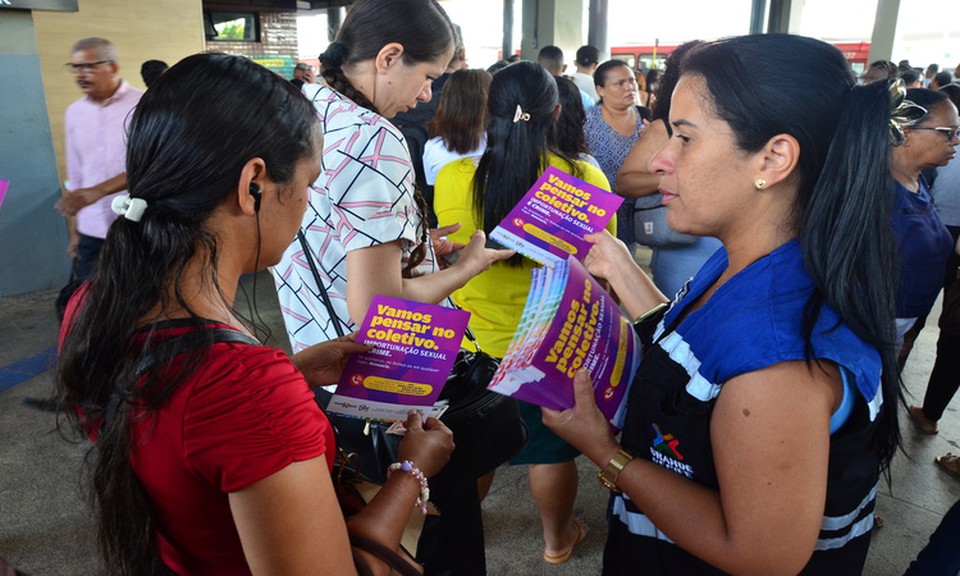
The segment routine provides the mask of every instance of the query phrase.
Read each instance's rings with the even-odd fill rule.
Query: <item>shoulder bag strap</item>
[[[311,249],[301,228],[297,234],[305,258],[317,285],[318,290],[338,337],[343,337],[345,334],[339,318],[335,311],[326,289],[324,286]]]
[[[258,346],[262,344],[255,339],[239,331],[225,328],[213,328],[201,333],[192,332],[171,338],[152,348],[144,355],[137,367],[134,378],[138,380],[145,374],[156,367],[169,352],[178,349],[186,343],[191,343],[195,345],[181,350],[183,352],[208,342],[212,344],[223,342],[227,342]],[[115,418],[124,396],[113,391],[108,401],[100,427],[101,434],[106,430]],[[208,334],[211,340],[206,340]]]

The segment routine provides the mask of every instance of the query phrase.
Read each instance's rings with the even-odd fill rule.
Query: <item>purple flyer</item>
[[[549,299],[541,303],[528,301],[524,314],[535,313],[543,305],[551,309],[545,315],[541,309],[538,315],[546,326],[543,338],[537,338],[516,352],[521,358],[504,358],[501,367],[508,366],[511,374],[495,376],[491,389],[540,406],[561,410],[574,406],[573,387],[574,374],[582,368],[587,369],[593,382],[598,408],[615,428],[621,428],[627,392],[641,360],[641,346],[631,323],[621,312],[617,304],[576,259],[570,257],[567,262],[568,266],[557,266],[556,271],[566,274],[562,296],[551,303]],[[554,277],[554,282],[563,281]]]
[[[434,406],[458,354],[470,314],[466,311],[429,304],[375,295],[357,335],[357,341],[375,346],[370,352],[350,356],[344,369],[343,376],[327,408],[329,412],[375,420],[405,420],[410,407],[415,407],[428,416],[442,414],[443,406]]]
[[[0,209],[2,207],[5,197],[9,184],[9,180],[0,180]]]
[[[612,218],[623,201],[622,197],[599,188],[551,166],[546,169],[541,176],[508,215],[491,233],[491,239],[528,257],[551,267],[571,256],[582,260],[592,245],[584,239],[584,235],[601,231]]]

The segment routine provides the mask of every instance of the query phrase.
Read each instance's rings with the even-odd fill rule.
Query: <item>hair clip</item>
[[[514,124],[515,123],[522,120],[522,121],[526,122],[530,120],[530,114],[523,111],[519,103],[516,108],[515,114],[513,120]]]
[[[891,103],[890,132],[889,139],[891,146],[900,146],[904,140],[904,128],[912,126],[922,119],[927,114],[927,110],[906,98],[906,89],[903,80],[898,78],[890,84],[889,89]]]
[[[133,198],[128,194],[125,193],[114,198],[111,204],[111,208],[114,213],[127,219],[134,222],[139,222],[143,214],[147,207],[147,202],[141,198]]]

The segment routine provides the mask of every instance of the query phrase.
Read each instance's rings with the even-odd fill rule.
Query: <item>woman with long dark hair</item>
[[[452,435],[439,421],[411,415],[399,458],[416,463],[422,474],[395,473],[368,507],[345,523],[329,474],[336,452],[334,433],[307,386],[335,383],[348,353],[367,349],[347,339],[307,348],[290,358],[278,350],[259,345],[232,307],[239,277],[275,263],[295,235],[307,204],[308,188],[318,175],[323,141],[311,104],[286,81],[243,57],[203,53],[185,59],[166,72],[141,100],[131,119],[127,158],[129,194],[114,202],[113,210],[122,216],[110,227],[95,275],[72,300],[63,328],[58,380],[70,420],[97,442],[91,450],[92,492],[101,553],[110,574],[355,574],[346,527],[395,549],[415,501],[422,496],[421,479],[438,471],[453,450]]]
[[[597,168],[563,152],[553,144],[551,132],[560,110],[556,80],[537,63],[521,61],[506,67],[494,76],[488,96],[487,150],[479,161],[464,159],[448,164],[438,174],[434,207],[441,225],[459,222],[463,227],[450,238],[455,241],[463,241],[477,230],[491,232],[520,200],[548,166],[553,166],[604,189],[609,189],[606,179]],[[529,465],[531,491],[540,510],[545,547],[544,560],[551,563],[565,562],[586,533],[585,525],[571,515],[579,481],[574,459],[579,453],[542,426],[540,407],[521,402],[521,411],[530,436],[527,446],[511,463]],[[453,294],[456,302],[471,313],[471,325],[483,349],[494,356],[503,357],[515,332],[530,289],[531,271],[537,264],[518,255],[483,272]],[[615,231],[615,219],[608,228]]]
[[[631,260],[624,245],[607,235],[587,236],[596,243],[585,261],[589,270],[608,279],[630,313],[640,318],[638,333],[647,346],[630,390],[622,437],[617,441],[595,405],[589,375],[582,371],[575,379],[576,407],[566,411],[544,411],[544,422],[600,466],[602,483],[612,490],[603,574],[680,574],[861,574],[869,545],[878,481],[900,443],[896,406],[901,399],[894,346],[895,248],[890,222],[893,197],[887,170],[889,143],[910,119],[895,108],[885,82],[860,87],[837,48],[810,38],[777,34],[735,37],[697,46],[684,57],[670,112],[671,138],[649,163],[659,176],[670,225],[677,231],[720,238],[723,245],[666,311],[666,299]]]
[[[291,244],[274,270],[278,296],[293,351],[337,336],[337,325],[349,332],[361,323],[375,294],[437,304],[495,261],[512,255],[512,251],[487,249],[482,231],[457,245],[443,238],[458,226],[428,232],[425,206],[415,181],[415,173],[403,135],[388,119],[432,98],[431,83],[445,71],[454,51],[454,33],[449,19],[436,0],[360,0],[352,6],[336,37],[319,59],[326,86],[306,86],[305,93],[315,107],[325,141],[324,169],[313,186],[301,227],[317,269],[318,283],[300,241]],[[429,576],[449,569],[459,575],[485,574],[481,509],[474,482],[460,492],[434,490],[434,499],[445,513],[428,519],[418,554]],[[441,269],[439,258],[461,248],[456,263]],[[328,293],[334,314],[329,313],[320,296],[320,290]]]

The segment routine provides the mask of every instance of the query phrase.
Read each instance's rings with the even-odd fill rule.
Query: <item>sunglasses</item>
[[[913,126],[909,129],[916,130],[925,130],[936,131],[947,136],[948,142],[951,142],[955,140],[960,140],[960,127],[956,126],[937,126],[933,127],[921,126]]]

